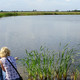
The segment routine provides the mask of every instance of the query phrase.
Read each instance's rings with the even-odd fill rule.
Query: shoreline
[[[80,12],[56,12],[50,11],[52,12],[48,11],[31,11],[27,12],[29,11],[25,12],[15,12],[17,11],[13,12],[9,11],[11,12],[0,12],[0,19],[2,17],[15,16],[23,16],[36,15],[80,15]]]
[[[17,67],[17,68],[19,72],[23,79],[24,80],[28,79],[27,78],[27,74],[25,73],[26,69],[27,68],[25,68],[20,64],[18,62]]]

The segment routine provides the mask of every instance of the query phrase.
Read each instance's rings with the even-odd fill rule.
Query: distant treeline
[[[25,10],[20,11],[16,10],[12,11],[8,11],[0,10],[0,12],[80,12],[80,10],[74,9],[76,10],[72,10],[62,11],[57,10],[53,11],[39,11],[35,10],[29,11],[23,11]]]
[[[19,16],[32,15],[80,15],[80,11],[61,11],[55,10],[57,11],[0,11],[0,17],[13,16]]]

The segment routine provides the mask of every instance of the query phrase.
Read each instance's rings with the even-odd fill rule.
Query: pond
[[[37,16],[20,16],[6,17],[0,18],[0,48],[4,46],[5,46],[9,47],[11,51],[11,55],[20,57],[24,57],[25,55],[25,49],[26,49],[30,51],[30,50],[39,49],[41,45],[45,46],[53,50],[59,48],[59,43],[61,42],[63,46],[69,42],[71,42],[70,45],[75,45],[80,43],[80,15],[39,15]]]

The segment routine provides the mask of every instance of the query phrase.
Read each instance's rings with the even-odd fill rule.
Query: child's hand
[[[18,57],[15,57],[16,60],[18,60]]]

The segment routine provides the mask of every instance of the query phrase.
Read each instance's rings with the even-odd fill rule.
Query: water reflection
[[[52,49],[57,49],[60,42],[64,45],[64,44],[70,42],[71,40],[71,44],[75,45],[76,44],[80,43],[80,36],[79,38],[80,30],[80,15],[56,15],[58,16],[54,15],[52,16],[48,15],[50,16],[23,16],[9,17],[5,17],[0,19],[0,47],[7,46],[11,49],[13,57],[14,55],[19,56],[21,57],[25,55],[25,49],[31,50],[33,49],[37,49],[42,45],[45,43],[46,45],[47,46]]]

